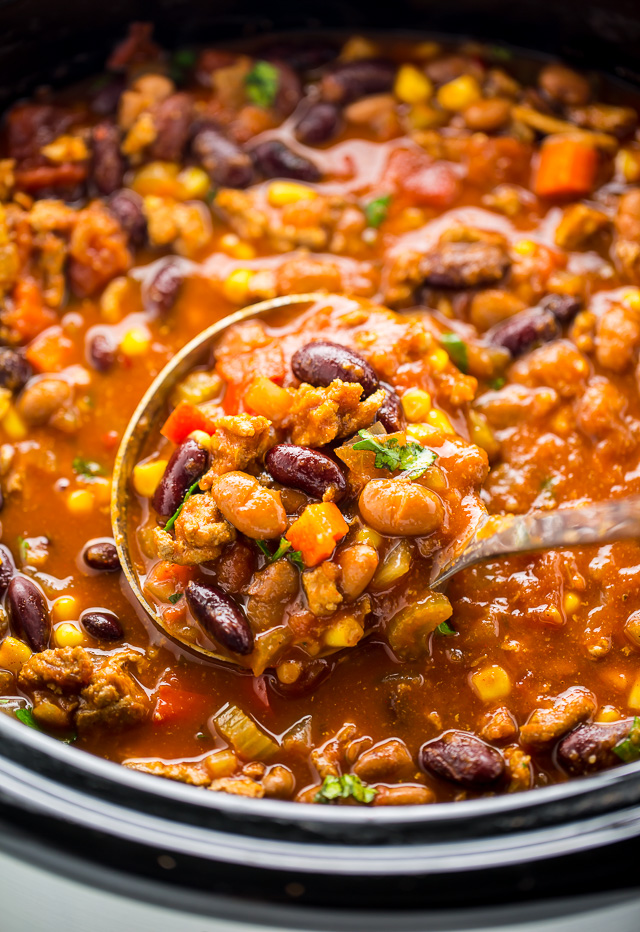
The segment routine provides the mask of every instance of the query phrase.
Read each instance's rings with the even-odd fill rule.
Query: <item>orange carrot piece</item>
[[[25,352],[25,357],[37,372],[43,373],[60,371],[70,364],[73,347],[73,343],[64,333],[61,327],[54,326],[41,333],[30,343]]]
[[[598,153],[594,146],[582,140],[564,136],[552,137],[547,138],[542,147],[534,184],[535,193],[540,197],[551,198],[572,196],[576,197],[588,194],[594,186],[598,162]]]
[[[334,503],[329,502],[307,505],[299,518],[292,525],[285,536],[295,550],[300,551],[307,567],[315,566],[331,556],[336,545],[347,533],[349,528],[340,510]]]
[[[184,401],[179,403],[169,416],[161,429],[161,434],[171,441],[177,444],[182,443],[194,430],[200,430],[210,435],[215,432],[215,425],[200,408],[188,402]]]
[[[35,282],[29,279],[21,279],[16,284],[12,293],[12,305],[5,309],[3,313],[3,324],[16,332],[22,340],[31,340],[48,327],[56,322],[57,318],[55,311],[45,305],[40,288]]]

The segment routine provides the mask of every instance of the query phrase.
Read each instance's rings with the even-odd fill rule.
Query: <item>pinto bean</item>
[[[538,79],[539,86],[549,98],[563,105],[575,106],[587,103],[590,97],[590,85],[586,78],[569,68],[559,63],[551,63],[543,68]]]
[[[156,138],[151,147],[150,152],[152,158],[165,161],[181,162],[189,136],[193,105],[191,98],[187,93],[176,93],[157,104],[153,113],[153,119],[156,132]]]
[[[142,198],[135,192],[129,189],[123,189],[113,193],[106,203],[107,208],[116,219],[133,246],[139,246],[144,243],[147,231],[147,222],[144,215]]]
[[[92,140],[93,156],[91,174],[94,183],[99,193],[103,195],[111,195],[122,186],[125,170],[125,162],[120,150],[120,131],[116,125],[110,122],[103,122],[95,126],[92,131]]]
[[[347,104],[359,98],[376,94],[384,93],[392,89],[397,68],[395,64],[387,60],[371,58],[342,63],[334,67],[321,81],[321,89],[324,99],[334,103]]]
[[[556,338],[559,334],[559,328],[554,313],[542,307],[535,307],[518,313],[512,317],[496,325],[486,333],[486,340],[493,345],[505,348],[515,357],[522,355],[542,343],[548,342]]]
[[[433,775],[457,784],[465,789],[482,790],[495,784],[503,776],[505,769],[504,759],[500,753],[475,736],[468,733],[452,730],[422,745],[419,754],[420,764],[424,770]]]
[[[193,483],[206,471],[208,464],[208,454],[195,440],[187,439],[173,453],[168,463],[162,478],[154,494],[152,502],[156,512],[163,517],[171,516],[182,502],[185,494]]]
[[[278,444],[269,450],[265,459],[266,466],[273,478],[283,485],[301,490],[313,497],[339,502],[347,493],[347,482],[339,466],[328,456],[312,448],[288,444]]]
[[[4,594],[15,574],[15,564],[10,550],[4,545],[0,544],[0,595]]]
[[[223,553],[217,561],[215,566],[217,583],[227,593],[240,593],[250,582],[255,571],[256,561],[256,552],[254,547],[241,540],[237,540]]]
[[[385,780],[390,780],[410,776],[415,766],[411,755],[404,742],[396,738],[394,738],[381,742],[363,753],[358,758],[352,768],[353,772],[362,780],[369,783]]]
[[[112,612],[105,610],[91,610],[82,614],[80,619],[81,623],[89,635],[97,640],[110,641],[118,641],[123,639],[124,635],[122,626],[117,616]]]
[[[563,294],[550,294],[541,299],[539,306],[551,312],[560,325],[564,325],[570,323],[576,316],[582,307],[582,302],[580,298],[573,295]]]
[[[469,105],[463,112],[463,118],[467,126],[474,131],[487,132],[495,131],[504,125],[510,117],[512,102],[505,99],[497,97],[477,101]]]
[[[287,528],[287,517],[278,492],[264,487],[253,477],[239,471],[233,471],[218,478],[212,486],[211,493],[219,509],[227,520],[242,533],[253,539],[272,539],[280,537]]]
[[[565,771],[572,775],[581,775],[595,772],[622,762],[613,750],[614,746],[627,737],[633,724],[633,718],[609,723],[597,723],[581,725],[561,740],[557,747],[556,752],[558,761]]]
[[[379,556],[375,547],[366,543],[353,543],[340,550],[335,560],[340,568],[340,589],[348,599],[353,600],[362,594],[373,578],[379,563]]]
[[[115,572],[120,570],[120,564],[115,542],[111,541],[97,540],[99,541],[90,541],[85,547],[83,553],[83,560],[90,568],[104,572]]]
[[[322,175],[314,163],[293,151],[278,140],[268,140],[257,145],[251,151],[251,156],[255,167],[265,178],[288,178],[311,183],[319,181]]]
[[[523,744],[535,747],[544,747],[553,743],[580,723],[592,716],[596,709],[596,702],[592,692],[581,685],[569,688],[555,698],[553,706],[549,708],[538,708],[534,710],[527,721],[520,729],[520,737]]]
[[[383,382],[381,386],[385,391],[385,399],[382,405],[378,410],[377,415],[377,419],[383,426],[388,433],[391,433],[402,430],[406,427],[406,420],[400,399],[393,387],[388,384]]]
[[[7,594],[7,603],[12,624],[17,632],[24,636],[33,650],[40,653],[48,647],[51,633],[51,621],[48,607],[44,596],[38,586],[31,580],[23,576],[14,576],[9,584]]]
[[[214,184],[227,187],[238,188],[243,188],[251,184],[254,179],[254,170],[251,157],[234,142],[224,136],[214,128],[206,127],[197,132],[192,142],[192,151],[195,157],[206,171]]]
[[[406,783],[389,786],[383,785],[376,787],[377,792],[372,804],[375,806],[416,805],[433,803],[435,800],[435,795],[431,789],[423,785]]]
[[[53,415],[71,401],[73,394],[71,386],[64,379],[44,377],[30,383],[19,396],[16,406],[19,413],[30,424],[37,426],[45,425]]]
[[[360,355],[344,346],[327,341],[317,341],[305,345],[294,353],[291,362],[293,373],[301,381],[316,386],[327,386],[336,379],[361,384],[366,398],[379,388],[379,381],[372,367]]]
[[[185,591],[186,600],[193,615],[203,626],[222,646],[235,653],[242,655],[250,654],[253,649],[253,634],[247,620],[239,606],[220,588],[212,584],[207,584],[191,581]]]
[[[318,145],[332,139],[338,132],[342,123],[340,111],[334,104],[320,101],[309,108],[298,121],[295,127],[296,138],[301,142],[307,145]]]
[[[19,391],[33,375],[33,371],[29,363],[21,353],[13,349],[6,347],[0,347],[0,386],[8,389],[13,392]]]
[[[368,482],[360,495],[359,504],[360,512],[366,523],[382,534],[397,536],[426,536],[438,528],[444,520],[444,509],[440,498],[432,491],[418,484],[395,479],[376,479]]]
[[[88,360],[92,367],[100,372],[106,372],[114,365],[116,358],[116,345],[108,335],[102,331],[95,334],[90,340],[87,352]]]
[[[265,796],[272,798],[276,798],[287,799],[291,797],[295,789],[295,778],[290,769],[280,764],[271,766],[261,781],[265,792]]]
[[[175,260],[168,258],[160,266],[146,286],[143,297],[145,310],[154,311],[162,315],[167,314],[173,307],[184,281],[184,276],[179,265]]]

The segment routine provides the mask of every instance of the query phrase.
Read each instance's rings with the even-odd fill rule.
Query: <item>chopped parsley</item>
[[[389,207],[391,202],[391,195],[384,195],[370,201],[364,205],[364,211],[368,227],[378,229],[387,217]]]
[[[359,777],[353,774],[345,774],[339,777],[331,775],[325,777],[322,786],[315,796],[313,801],[321,803],[328,803],[341,798],[352,798],[358,802],[366,804],[372,802],[377,793],[376,789],[362,782]]]
[[[640,717],[635,716],[628,736],[613,748],[614,753],[625,763],[635,761],[640,759]]]
[[[437,456],[435,452],[416,442],[409,442],[405,444],[399,444],[397,438],[393,437],[383,441],[364,428],[357,433],[362,439],[353,445],[353,450],[363,450],[376,453],[375,468],[393,471],[402,470],[408,479],[418,478],[434,463]]]
[[[18,549],[22,560],[26,560],[28,552],[31,548],[29,542],[21,536],[17,538]]]
[[[90,478],[100,476],[104,474],[104,469],[99,463],[79,457],[75,457],[72,463],[72,468],[74,473]]]
[[[165,530],[168,531],[172,529],[184,505],[187,501],[195,492],[199,485],[200,479],[199,477],[190,487],[186,492],[182,502],[171,517],[170,517],[165,526]]]
[[[435,630],[440,634],[445,636],[449,636],[454,635],[457,633],[447,622],[448,621],[444,621],[437,625]]]
[[[182,599],[184,593],[178,592],[169,596],[169,602],[174,605]]]
[[[32,707],[27,707],[25,708],[20,708],[15,711],[15,717],[22,723],[35,730],[41,731],[41,729],[34,717]]]
[[[268,61],[257,61],[245,78],[245,88],[248,99],[258,106],[265,109],[273,106],[279,89],[280,78],[278,69]]]
[[[270,551],[266,541],[262,540],[256,540],[256,544],[267,559],[269,563],[273,563],[285,556],[293,563],[301,569],[305,569],[301,551],[294,551],[290,549],[292,545],[286,538],[282,537],[275,552]]]
[[[208,205],[212,205],[218,193],[218,189],[211,187],[207,192],[204,199]]]
[[[440,340],[442,345],[447,352],[452,362],[465,374],[468,370],[468,353],[466,343],[456,334],[452,332],[441,334]]]
[[[493,390],[498,390],[502,388],[506,383],[506,379],[501,376],[489,381],[489,387]]]

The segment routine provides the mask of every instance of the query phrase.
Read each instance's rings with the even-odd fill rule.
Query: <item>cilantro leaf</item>
[[[440,634],[445,636],[449,636],[454,635],[457,633],[445,620],[438,625],[435,630]]]
[[[266,542],[262,540],[256,540],[256,543],[267,559],[269,563],[275,562],[285,556],[292,562],[301,569],[305,568],[301,552],[291,550],[291,544],[286,538],[282,537],[275,552],[271,552]]]
[[[325,776],[322,786],[315,796],[313,801],[321,803],[329,803],[336,799],[351,797],[358,802],[366,804],[372,802],[377,793],[376,789],[361,781],[359,777],[353,774],[345,774],[339,777],[331,775]]]
[[[195,65],[197,58],[195,50],[183,48],[184,49],[177,49],[171,56],[169,67],[169,74],[176,84],[182,84],[191,68]]]
[[[640,759],[640,717],[635,716],[628,737],[620,742],[613,748],[613,752],[625,763],[631,762]]]
[[[380,440],[368,430],[362,429],[358,433],[362,439],[353,445],[353,450],[364,450],[376,453],[375,467],[379,469],[386,469],[390,471],[403,471],[408,479],[419,478],[435,461],[438,454],[416,442],[409,442],[405,444],[399,444],[397,438],[393,437],[387,440]]]
[[[204,199],[208,205],[212,205],[216,197],[218,192],[217,188],[211,187],[207,192]]]
[[[287,557],[289,560],[291,562],[301,570],[305,570],[305,566],[301,551],[292,551],[287,552]]]
[[[180,592],[176,592],[169,596],[169,602],[174,605],[182,599],[183,595],[184,594]]]
[[[104,469],[99,463],[79,457],[74,457],[72,464],[72,469],[76,474],[88,477],[94,477],[104,475]]]
[[[506,383],[506,379],[501,376],[489,381],[489,387],[493,390],[498,390],[502,388]]]
[[[41,729],[34,717],[32,707],[16,709],[15,713],[15,717],[22,723],[35,730],[41,731]]]
[[[387,217],[389,207],[391,202],[391,195],[384,195],[370,201],[364,205],[364,211],[368,227],[378,229]]]
[[[468,353],[466,343],[456,334],[452,332],[441,334],[440,340],[442,345],[447,352],[451,360],[463,373],[467,373],[468,369]]]
[[[184,505],[187,501],[195,492],[199,485],[200,479],[197,479],[186,492],[182,502],[178,507],[174,513],[169,519],[165,525],[165,530],[168,531],[172,529]]]
[[[269,108],[274,104],[279,88],[280,78],[278,69],[268,61],[257,61],[245,77],[245,88],[248,99],[253,103],[262,108]]]

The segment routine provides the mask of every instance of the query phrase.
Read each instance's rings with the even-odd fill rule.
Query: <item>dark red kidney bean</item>
[[[122,640],[124,636],[123,628],[117,616],[112,612],[105,610],[91,610],[82,613],[80,620],[82,625],[90,636],[98,640],[109,641],[115,641]]]
[[[15,564],[10,550],[4,545],[0,544],[0,595],[4,594],[15,574]]]
[[[307,111],[302,115],[296,124],[295,129],[296,138],[305,145],[316,145],[326,142],[335,136],[341,127],[342,120],[339,108],[331,103],[321,101],[311,105]]]
[[[29,363],[21,353],[13,349],[6,347],[0,347],[0,386],[8,389],[13,392],[19,391],[33,375],[33,371]]]
[[[621,763],[621,759],[613,752],[613,747],[627,737],[633,724],[633,719],[629,719],[608,723],[597,723],[581,725],[560,741],[556,749],[557,761],[564,770],[572,775],[581,775],[595,772]]]
[[[182,502],[185,494],[193,483],[206,471],[208,464],[208,454],[195,440],[187,439],[174,452],[170,458],[162,478],[153,496],[152,503],[155,510],[160,516],[167,517],[171,516]]]
[[[560,325],[564,325],[570,323],[581,309],[582,303],[581,298],[571,295],[553,294],[549,294],[539,301],[539,306],[551,312]]]
[[[107,79],[105,83],[96,91],[91,99],[90,106],[92,112],[100,116],[107,116],[115,113],[118,107],[120,97],[126,86],[126,82],[124,76],[114,76]]]
[[[123,189],[113,193],[106,203],[110,212],[117,220],[133,246],[140,246],[145,242],[147,231],[147,222],[144,215],[142,198],[134,191],[127,189]]]
[[[298,679],[290,684],[282,684],[276,676],[269,676],[270,685],[277,693],[285,697],[298,698],[309,694],[319,687],[330,675],[334,668],[334,663],[324,659],[316,659],[305,663]]]
[[[327,386],[336,379],[361,385],[364,391],[364,397],[371,395],[379,386],[379,381],[372,367],[360,355],[344,346],[327,341],[317,341],[305,345],[294,353],[291,362],[293,374],[302,382],[306,382],[314,386]]]
[[[322,499],[328,493],[332,493],[331,501],[340,502],[347,493],[347,482],[339,466],[328,456],[312,448],[290,444],[277,444],[268,451],[265,460],[266,467],[273,478],[283,485],[300,490],[315,498]]]
[[[215,575],[217,583],[225,592],[239,594],[250,582],[256,567],[257,557],[255,547],[244,540],[237,540],[226,548],[215,564]]]
[[[178,262],[169,258],[162,262],[144,289],[143,300],[145,310],[154,311],[162,315],[168,313],[173,306],[184,281],[184,275]]]
[[[90,340],[87,353],[90,365],[99,372],[106,372],[115,364],[117,347],[110,337],[104,332],[97,332]]]
[[[269,140],[259,144],[251,150],[251,155],[255,168],[266,178],[289,178],[305,182],[316,182],[320,180],[321,174],[317,166],[307,159],[294,152],[278,140]]]
[[[335,45],[320,40],[316,42],[312,40],[308,42],[303,40],[299,42],[278,42],[260,49],[259,56],[266,60],[284,61],[297,72],[304,72],[314,70],[337,58],[338,50]]]
[[[150,155],[152,159],[175,162],[180,162],[183,157],[190,133],[190,128],[193,109],[192,99],[188,94],[180,92],[172,95],[157,105],[153,111],[153,120],[156,133],[156,137],[150,148]]]
[[[541,307],[535,307],[521,312],[491,328],[485,335],[486,340],[491,344],[505,348],[515,357],[522,355],[536,346],[554,339],[559,335],[559,328],[555,317],[552,312]]]
[[[91,176],[99,193],[103,195],[111,195],[122,186],[126,165],[120,150],[120,131],[114,123],[105,122],[96,125],[92,131],[92,157]]]
[[[87,544],[84,549],[83,554],[83,560],[90,568],[105,572],[114,572],[120,570],[120,563],[116,546],[114,541],[94,541]]]
[[[302,86],[299,78],[295,71],[286,63],[281,61],[272,62],[279,72],[278,88],[275,100],[275,108],[281,115],[286,116],[290,115],[299,103],[302,97]]]
[[[420,764],[424,770],[433,775],[449,781],[467,789],[475,789],[479,790],[494,784],[503,776],[505,768],[504,759],[500,753],[473,735],[457,731],[448,731],[438,738],[423,744],[419,752]]]
[[[210,127],[205,127],[196,133],[192,141],[192,152],[194,156],[208,174],[214,184],[227,187],[243,188],[251,184],[254,179],[254,169],[251,157],[234,142],[227,138],[215,129]]]
[[[337,65],[321,79],[321,89],[324,99],[335,103],[346,104],[366,96],[384,93],[392,89],[397,69],[395,64],[387,60],[370,58],[358,60]]]
[[[245,655],[253,650],[253,634],[248,621],[241,609],[223,590],[212,584],[207,584],[191,581],[185,591],[186,599],[193,616],[220,645],[234,653]]]
[[[38,586],[29,579],[23,576],[14,576],[9,584],[7,592],[7,603],[12,624],[17,632],[25,637],[32,649],[36,652],[41,652],[47,648],[50,640],[51,626],[50,616],[46,600]]]
[[[381,386],[385,391],[385,399],[382,405],[378,410],[377,415],[377,419],[389,434],[406,428],[406,420],[400,399],[393,387],[388,384],[383,382]]]

